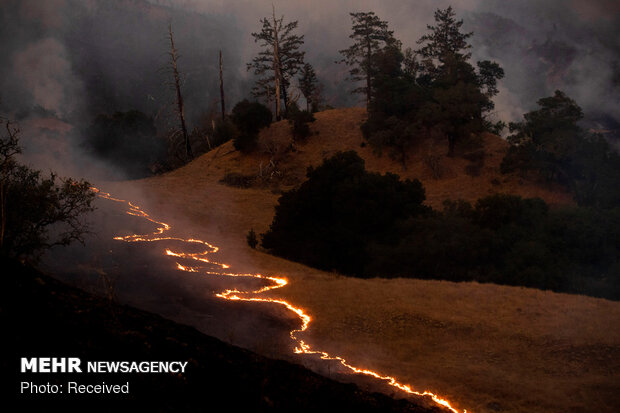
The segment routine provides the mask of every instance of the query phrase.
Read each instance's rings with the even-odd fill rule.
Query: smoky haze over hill
[[[41,167],[59,168],[83,159],[80,149],[83,138],[78,131],[98,114],[136,109],[163,120],[170,110],[173,97],[166,68],[168,46],[166,32],[168,23],[172,22],[177,46],[182,56],[180,64],[190,130],[198,122],[200,115],[218,102],[217,51],[223,49],[225,64],[225,84],[229,106],[249,95],[253,77],[244,66],[259,49],[250,34],[260,29],[259,19],[271,13],[271,1],[169,0],[48,0],[2,0],[0,39],[6,62],[0,69],[0,112],[14,119],[55,118],[75,127],[68,133],[58,123],[29,129],[26,121],[22,141],[26,156]],[[531,0],[508,3],[496,0],[467,0],[453,3],[458,17],[465,20],[465,29],[473,31],[474,60],[490,59],[498,61],[506,71],[496,102],[496,118],[513,121],[532,108],[537,100],[561,88],[584,108],[588,128],[617,130],[620,119],[620,73],[618,33],[620,10],[618,3],[610,0],[586,1],[582,0],[538,2]],[[349,93],[353,86],[345,81],[347,67],[333,63],[340,58],[338,51],[350,43],[350,12],[371,10],[387,21],[405,47],[417,48],[416,41],[433,21],[433,10],[449,6],[449,1],[356,1],[291,1],[276,3],[276,13],[285,15],[286,20],[299,20],[299,34],[305,34],[306,59],[315,66],[319,80],[324,86],[324,97],[331,106],[349,106],[359,104],[361,100]]]

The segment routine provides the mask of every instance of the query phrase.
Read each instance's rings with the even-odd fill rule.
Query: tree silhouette
[[[284,16],[276,18],[274,9],[271,19],[265,18],[261,19],[262,27],[260,32],[251,34],[256,42],[260,42],[262,49],[247,65],[247,69],[252,70],[258,78],[252,92],[254,96],[266,99],[268,105],[274,99],[276,109],[275,114],[277,120],[283,115],[280,106],[280,99],[284,100],[284,113],[288,106],[288,88],[292,79],[297,73],[304,60],[305,52],[298,50],[304,41],[304,36],[293,33],[298,28],[298,21],[284,23]]]
[[[393,31],[389,31],[387,22],[379,19],[374,12],[360,12],[356,13],[350,13],[352,20],[352,33],[349,37],[355,41],[350,47],[339,52],[344,58],[338,62],[344,63],[351,67],[349,74],[349,79],[355,82],[365,81],[365,85],[354,89],[352,93],[360,93],[365,94],[367,107],[370,103],[372,90],[371,69],[373,56],[386,45],[395,42],[393,35]]]
[[[318,105],[318,102],[315,101],[318,89],[318,80],[315,72],[311,64],[305,63],[302,67],[300,71],[299,88],[306,100],[306,110],[315,112]]]
[[[21,152],[18,139],[19,129],[7,119],[0,119],[1,126],[6,130],[0,137],[0,255],[25,260],[36,260],[41,252],[57,245],[67,245],[74,241],[83,241],[83,235],[90,229],[81,219],[82,215],[94,209],[91,205],[95,195],[88,182],[82,180],[78,181],[70,178],[60,179],[52,172],[48,178],[41,177],[41,172],[18,163],[15,156]]]
[[[484,114],[493,109],[494,105],[491,99],[498,91],[496,81],[504,76],[504,71],[497,63],[488,61],[478,62],[478,73],[469,62],[471,45],[467,41],[474,33],[461,33],[462,20],[456,20],[452,6],[444,10],[438,9],[434,15],[436,25],[427,25],[429,32],[418,40],[418,44],[422,45],[415,53],[421,58],[417,66],[417,83],[430,88],[432,97],[421,110],[423,123],[447,137],[449,147],[448,156],[453,156],[456,143],[466,139],[471,135],[482,132],[486,126]]]

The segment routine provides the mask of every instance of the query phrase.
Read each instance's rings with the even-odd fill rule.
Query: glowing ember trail
[[[297,335],[307,330],[312,318],[302,309],[294,306],[287,301],[255,296],[268,291],[283,287],[289,283],[286,279],[255,274],[245,273],[233,273],[208,271],[203,268],[186,266],[177,263],[177,270],[200,273],[211,275],[234,277],[245,277],[265,280],[272,283],[257,290],[245,291],[229,289],[215,295],[225,300],[254,302],[267,302],[284,306],[298,316],[302,323],[300,328],[290,331],[289,335],[296,344],[294,352],[298,354],[318,355],[321,359],[335,361],[354,373],[366,375],[384,381],[389,385],[399,389],[409,394],[429,397],[436,403],[455,413],[460,413],[448,401],[431,392],[425,391],[421,392],[413,390],[410,386],[400,383],[393,377],[381,374],[374,371],[353,366],[342,357],[331,355],[324,351],[314,350],[302,340]],[[219,248],[203,240],[163,236],[164,232],[171,229],[170,225],[153,219],[136,205],[128,201],[112,197],[109,193],[103,192],[96,188],[91,188],[101,198],[116,202],[123,203],[128,206],[127,214],[142,218],[159,226],[153,234],[136,234],[113,238],[116,240],[128,242],[150,242],[170,240],[203,245],[208,248],[204,252],[195,253],[175,252],[169,249],[164,250],[166,255],[183,259],[190,259],[224,269],[229,269],[229,265],[208,260],[207,255],[217,252]],[[467,409],[462,412],[467,413]]]

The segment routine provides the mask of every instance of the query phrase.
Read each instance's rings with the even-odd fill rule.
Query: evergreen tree
[[[507,138],[511,146],[501,165],[502,172],[520,171],[522,173],[533,173],[545,181],[561,183],[574,192],[575,199],[579,204],[604,208],[613,208],[620,205],[620,156],[602,136],[587,133],[577,124],[583,117],[582,110],[575,101],[559,90],[553,96],[540,99],[538,103],[539,109],[524,114],[524,121],[510,124],[510,129],[513,134]]]
[[[367,122],[361,127],[364,135],[374,149],[380,150],[385,147],[389,148],[389,154],[406,166],[407,152],[415,140],[415,136],[419,133],[419,126],[416,118],[420,105],[423,100],[423,92],[420,87],[416,85],[414,77],[406,71],[404,65],[405,57],[396,43],[376,53],[372,61],[372,81],[373,87],[369,109],[369,116]]]
[[[301,69],[300,74],[301,76],[299,80],[299,88],[306,100],[306,110],[309,111],[315,112],[319,103],[314,101],[316,97],[316,93],[318,89],[318,80],[315,72],[311,64],[305,63]]]
[[[304,36],[295,34],[299,21],[294,21],[284,24],[284,16],[277,19],[274,12],[272,18],[264,18],[260,20],[262,27],[261,32],[251,34],[256,42],[260,42],[262,49],[247,65],[248,70],[253,69],[254,74],[259,77],[252,91],[254,96],[264,98],[268,104],[273,100],[276,104],[276,118],[280,119],[280,98],[284,101],[285,112],[288,105],[288,89],[291,80],[297,73],[303,64],[305,52],[298,49],[304,42]]]
[[[538,101],[539,109],[524,114],[524,121],[520,122],[510,123],[509,128],[513,134],[508,137],[508,141],[512,146],[503,163],[503,169],[507,171],[517,169],[523,172],[530,170],[536,171],[546,180],[566,183],[572,168],[569,161],[575,153],[584,134],[577,122],[583,118],[583,112],[576,102],[559,90],[551,97],[542,98]]]
[[[459,32],[464,21],[455,19],[455,14],[451,6],[444,10],[437,10],[434,15],[436,26],[427,25],[427,29],[431,32],[419,38],[417,44],[425,44],[416,52],[422,58],[421,68],[427,73],[431,75],[436,75],[444,67],[453,63],[453,61],[462,62],[466,61],[471,57],[471,53],[467,51],[472,48],[467,41],[473,34],[473,32],[465,33]]]
[[[478,62],[478,73],[469,62],[471,45],[467,41],[474,33],[461,33],[463,21],[455,19],[455,14],[451,7],[444,10],[437,10],[434,14],[436,25],[427,25],[429,33],[421,37],[417,42],[423,46],[416,51],[421,60],[417,67],[417,83],[432,90],[432,97],[420,111],[421,118],[427,127],[440,132],[447,138],[449,147],[448,155],[452,157],[457,142],[467,139],[469,135],[482,132],[487,124],[484,119],[485,113],[493,109],[494,105],[491,98],[498,93],[497,80],[503,78],[504,72],[497,63],[488,61]]]
[[[356,13],[350,13],[352,20],[352,28],[353,32],[349,37],[354,40],[354,44],[348,48],[340,51],[344,58],[340,62],[352,67],[349,72],[349,79],[355,82],[361,81],[365,81],[365,85],[354,89],[353,93],[364,93],[366,97],[367,108],[370,104],[372,91],[372,62],[373,56],[385,46],[396,42],[393,36],[393,31],[388,30],[388,23],[379,19],[374,12],[360,12]]]

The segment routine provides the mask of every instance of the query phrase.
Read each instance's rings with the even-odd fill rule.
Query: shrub
[[[15,258],[36,260],[40,253],[56,245],[67,245],[74,241],[82,241],[82,235],[88,231],[88,226],[80,220],[82,215],[95,209],[91,206],[95,196],[88,182],[69,179],[59,179],[52,173],[49,178],[42,177],[40,172],[19,164],[14,157],[21,152],[18,142],[18,131],[9,121],[1,120],[7,135],[0,136],[0,197],[2,204],[0,211],[0,255]]]
[[[246,236],[246,240],[249,246],[253,249],[255,249],[258,244],[258,240],[257,235],[253,228],[252,227]]]
[[[390,174],[382,175],[366,172],[363,161],[354,151],[338,153],[315,169],[309,168],[307,175],[308,179],[298,188],[284,193],[279,199],[274,219],[269,230],[263,236],[263,246],[278,255],[328,270],[336,270],[349,274],[363,275],[363,270],[368,260],[367,247],[371,240],[384,239],[388,242],[393,235],[391,231],[395,222],[422,213],[428,209],[421,204],[425,198],[424,189],[419,181],[400,181],[398,175]]]
[[[244,100],[235,105],[232,112],[232,120],[239,133],[234,137],[233,142],[235,148],[240,151],[245,152],[251,152],[256,148],[259,130],[270,125],[272,120],[272,113],[267,107],[257,102],[251,102]]]
[[[289,106],[287,113],[287,117],[288,121],[292,126],[292,130],[293,136],[295,140],[303,140],[309,137],[311,133],[308,123],[313,122],[316,120],[312,112],[306,110],[300,111],[296,104]]]

